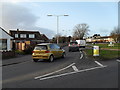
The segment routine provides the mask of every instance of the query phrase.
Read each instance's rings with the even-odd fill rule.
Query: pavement
[[[13,65],[11,64],[16,64],[29,61],[30,60],[26,57],[31,57],[32,59],[32,56],[30,55],[17,55],[17,57],[8,59],[3,59],[2,62],[2,66]]]

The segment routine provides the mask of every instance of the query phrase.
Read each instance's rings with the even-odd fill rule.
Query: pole
[[[58,37],[59,29],[59,16],[57,16],[57,44],[59,44],[59,35]]]
[[[69,16],[67,14],[63,15],[53,15],[49,14],[46,16],[56,16],[57,18],[57,38],[56,36],[57,40],[57,44],[59,44],[59,35],[58,37],[59,31],[59,16]]]

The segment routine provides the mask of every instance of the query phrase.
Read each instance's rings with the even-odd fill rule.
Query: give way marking
[[[102,67],[105,66],[103,65],[97,61],[95,61],[95,63]]]
[[[75,71],[67,73],[60,74],[51,76],[41,78],[38,80],[43,80],[55,78],[63,76],[69,75],[77,73],[84,72],[97,69],[104,68],[107,66],[103,66],[101,67],[100,65],[99,67],[89,68],[90,69],[78,70],[77,72]]]
[[[73,74],[77,73],[84,72],[97,69],[108,67],[106,66],[100,65],[100,66],[87,69],[82,70],[78,70],[76,66],[74,64],[76,63],[73,63],[68,66],[62,69],[55,71],[51,73],[46,74],[41,76],[35,77],[34,79],[44,80],[49,79],[60,77]],[[53,75],[54,73],[59,72],[68,68],[71,67],[71,65],[74,71],[72,72],[64,73],[56,75]],[[52,76],[49,76],[50,75]]]
[[[76,63],[73,63],[71,64],[66,67],[61,69],[47,74],[40,76],[35,77],[34,79],[37,79],[48,76],[53,74],[64,70],[67,69],[75,64]]]

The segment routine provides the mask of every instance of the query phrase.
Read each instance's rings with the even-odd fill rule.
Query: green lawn
[[[100,50],[99,55],[97,58],[100,59],[105,60],[117,58],[119,57],[120,51],[114,51],[104,50]],[[93,57],[91,58],[95,57],[93,55],[93,50],[91,49],[86,49],[85,52],[87,53],[88,57]]]
[[[103,48],[114,49],[120,49],[120,43],[115,43],[113,47],[109,46],[107,45],[109,44],[104,43],[106,44],[94,44],[94,46],[100,46],[98,47]]]

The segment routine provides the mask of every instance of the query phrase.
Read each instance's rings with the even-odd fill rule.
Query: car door
[[[50,46],[50,50],[52,54],[53,52],[54,57],[58,57],[58,56],[57,52],[58,54],[56,47],[55,49],[55,45],[53,44],[48,45]]]
[[[63,53],[63,52],[61,48],[60,49],[60,45],[59,47],[56,43],[55,45],[57,52],[58,55],[56,56],[61,57]]]

